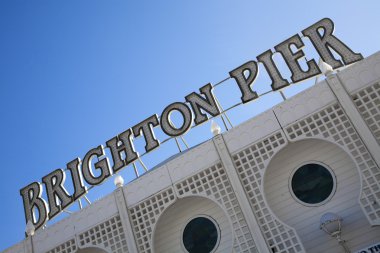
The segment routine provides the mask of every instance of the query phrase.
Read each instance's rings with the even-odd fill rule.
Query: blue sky
[[[1,228],[0,251],[23,239],[25,226],[22,201],[18,190],[34,181],[41,181],[42,177],[57,168],[65,168],[66,164],[77,157],[83,157],[88,150],[97,146],[155,113],[160,114],[169,103],[184,100],[184,96],[210,82],[215,83],[227,77],[228,72],[325,17],[331,18],[336,24],[335,34],[351,48],[367,57],[380,49],[379,16],[380,4],[379,0],[361,1],[230,1],[222,0],[198,1],[138,1],[104,0],[56,1],[38,0],[34,1],[1,0],[0,7],[0,95],[2,174],[0,194],[1,199],[0,220]],[[279,93],[273,93],[231,112],[230,117],[235,125],[255,115],[281,101]],[[176,152],[173,140],[142,159],[150,169]],[[225,108],[239,101],[239,94],[232,80],[214,91]],[[187,133],[185,138],[191,147],[210,137],[209,122]],[[114,187],[111,180],[90,192],[89,196],[92,201],[112,191]],[[270,81],[262,73],[254,85],[260,93],[270,89]],[[284,91],[286,95],[290,96],[311,85],[312,81],[296,84]],[[305,41],[307,58],[317,57],[309,43]],[[132,177],[132,170],[128,166],[121,174],[129,181]],[[136,140],[136,149],[142,153],[144,144],[141,138]],[[161,141],[166,137],[157,130],[157,136]],[[286,69],[279,63],[285,74]]]

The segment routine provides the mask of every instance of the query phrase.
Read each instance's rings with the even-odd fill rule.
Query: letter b
[[[31,221],[35,227],[36,230],[44,224],[47,220],[47,205],[45,201],[41,197],[42,192],[42,188],[41,184],[37,182],[33,182],[20,190],[20,194],[23,198],[25,218],[26,218],[26,222]],[[34,208],[37,208],[38,212],[38,221],[35,215]]]

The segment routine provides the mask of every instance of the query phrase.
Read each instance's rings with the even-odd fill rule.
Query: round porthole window
[[[214,252],[217,247],[219,243],[220,237],[220,232],[218,226],[215,221],[211,218],[206,216],[199,216],[190,220],[184,228],[182,236],[182,240],[183,246],[187,252],[192,253],[209,253]]]
[[[336,186],[335,177],[331,169],[330,169],[325,165],[315,162],[311,162],[313,163],[308,163],[301,166],[294,171],[291,177],[290,184],[291,192],[294,198],[298,201],[309,206],[316,206],[321,205],[327,202],[334,194]]]

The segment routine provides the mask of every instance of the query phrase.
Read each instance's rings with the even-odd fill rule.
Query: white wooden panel
[[[280,129],[280,127],[272,110],[269,110],[233,128],[227,132],[223,133],[223,137],[230,152],[233,153],[244,148],[274,132]]]
[[[357,93],[353,93],[352,98],[359,112],[373,134],[377,141],[380,146],[380,82],[373,85],[369,86],[364,89],[360,89]]]
[[[190,149],[174,159],[169,161],[166,165],[173,183],[174,183],[191,175],[198,171],[199,171],[212,165],[219,161],[219,157],[217,152],[212,141],[210,140]]]
[[[159,218],[163,211],[175,202],[176,198],[174,191],[172,187],[167,188],[155,194],[134,206],[129,209],[130,217],[133,228],[136,242],[139,253],[152,253],[152,232]]]
[[[175,253],[184,252],[184,251],[181,245],[182,235],[182,231],[189,220],[198,215],[206,215],[213,218],[219,226],[221,233],[221,239],[216,252],[232,253],[233,237],[231,226],[226,215],[218,205],[212,201],[205,198],[197,197],[188,197],[177,201],[173,206],[172,206],[166,210],[159,220],[154,234],[154,243],[155,253]]]
[[[105,220],[118,213],[116,203],[113,194],[111,194],[95,202],[81,210],[45,229],[38,230],[34,237],[34,248],[36,253],[44,253],[53,248],[73,238],[75,233],[88,229],[97,224],[101,221]]]
[[[231,185],[224,167],[219,163],[198,173],[175,185],[175,188],[178,196],[183,197],[187,197],[196,195],[199,196],[207,196],[214,200],[221,205],[228,215],[228,216],[232,223],[232,227],[235,236],[234,243],[234,252],[238,253],[241,252],[257,252],[256,244],[252,235],[250,232],[248,225],[233,189]]]
[[[276,155],[269,165],[265,175],[264,184],[264,193],[269,205],[274,213],[282,221],[296,229],[307,251],[311,253],[324,252],[338,253],[343,251],[336,241],[319,229],[319,220],[322,214],[329,212],[334,212],[343,217],[343,239],[347,240],[352,250],[360,248],[360,246],[369,244],[377,238],[380,238],[380,227],[371,227],[364,215],[358,201],[360,190],[360,180],[358,172],[353,161],[342,149],[335,145],[328,142],[311,139],[297,142],[290,144]],[[330,167],[336,176],[337,186],[335,194],[328,202],[321,206],[311,207],[303,205],[295,200],[290,193],[289,182],[292,171],[301,164],[310,161],[318,161]],[[362,234],[366,234],[363,238]]]
[[[308,89],[296,95],[276,106],[273,109],[279,121],[282,126],[286,126],[304,117],[322,109],[337,100],[336,99],[330,88],[328,86],[325,80],[315,85]]]
[[[337,74],[340,79],[348,91],[350,93],[354,92],[359,89],[361,89],[375,82],[380,80],[380,51],[363,60],[354,64],[342,71]]]
[[[171,181],[166,165],[162,166],[154,169],[144,174],[143,176],[138,178],[127,185],[123,188],[126,198],[127,206],[129,207],[156,193],[167,187],[171,185]]]

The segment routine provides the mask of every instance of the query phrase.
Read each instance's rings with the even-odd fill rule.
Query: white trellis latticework
[[[274,156],[275,152],[285,146],[287,142],[285,136],[280,131],[233,155],[233,159],[241,181],[246,192],[253,210],[263,233],[264,237],[271,248],[273,252],[284,252],[288,253],[305,252],[299,238],[297,235],[295,230],[286,226],[274,217],[264,199],[262,190],[263,172],[267,163]]]
[[[300,120],[286,128],[286,132],[290,140],[298,140],[306,138],[316,138],[325,139],[338,144],[350,153],[356,163],[359,170],[362,176],[362,189],[360,201],[364,212],[370,222],[374,225],[380,225],[380,197],[380,171],[376,164],[359,137],[344,111],[339,104],[334,104],[304,119]]]

